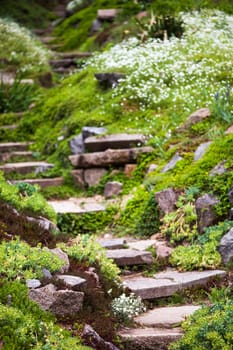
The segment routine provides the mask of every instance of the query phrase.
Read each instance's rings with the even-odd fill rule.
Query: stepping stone
[[[140,251],[144,251],[149,248],[157,246],[156,245],[157,241],[155,240],[151,240],[147,239],[149,240],[143,240],[131,242],[127,242],[127,246],[131,249],[139,250]]]
[[[77,168],[106,167],[104,166],[117,165],[126,164],[136,162],[139,155],[153,152],[153,147],[142,147],[140,148],[123,149],[111,150],[111,149],[104,152],[98,152],[82,154],[73,155],[69,156],[72,165]]]
[[[153,278],[149,278],[140,276],[136,276],[126,277],[123,280],[124,284],[134,293],[139,296],[143,299],[151,299],[170,296],[179,291],[196,286],[205,286],[209,282],[214,279],[223,278],[226,276],[226,272],[222,270],[213,270],[201,271],[183,272],[183,273],[173,270],[167,271],[156,274]]]
[[[94,212],[103,211],[106,209],[105,203],[104,205],[101,201],[102,200],[97,200],[94,198],[70,198],[67,200],[48,201],[48,204],[52,206],[54,209],[56,213],[63,213],[63,214],[68,213],[81,214]]]
[[[118,334],[121,339],[121,341],[125,346],[124,348],[128,350],[133,350],[137,349],[138,350],[167,350],[169,344],[181,338],[183,333],[181,328],[170,329],[156,328],[135,328],[133,329],[127,329],[121,330]]]
[[[119,266],[139,265],[144,264],[152,264],[154,259],[151,253],[146,251],[139,251],[128,249],[115,249],[113,250],[107,250],[106,254],[107,258],[113,259],[115,263]]]
[[[176,327],[182,323],[187,317],[191,315],[196,311],[201,308],[201,306],[185,305],[186,306],[169,307],[157,308],[149,311],[139,316],[134,318],[134,321],[138,324],[144,327],[167,328],[172,328]]]
[[[13,151],[26,151],[28,150],[30,145],[32,145],[32,142],[10,142],[6,143],[0,143],[0,153],[5,153]]]
[[[84,140],[85,149],[90,152],[99,152],[104,151],[107,149],[120,149],[136,147],[142,146],[145,142],[145,136],[141,134],[111,134],[113,135],[108,135],[97,137],[93,136],[88,138]]]
[[[210,146],[212,143],[212,141],[208,141],[210,142],[203,143],[199,145],[194,154],[194,161],[197,161],[201,159],[207,151]]]
[[[126,239],[122,238],[117,238],[107,239],[101,238],[103,239],[98,239],[97,242],[104,248],[112,250],[117,249],[124,249],[126,245]]]
[[[45,171],[53,167],[53,164],[50,164],[46,162],[20,162],[16,163],[8,163],[4,165],[0,166],[0,170],[4,172],[5,174],[13,172],[16,172],[22,174],[26,174],[31,172],[40,173]]]
[[[36,179],[26,179],[18,181],[12,181],[12,183],[17,184],[15,183],[22,182],[28,183],[34,185],[38,185],[42,188],[44,188],[52,186],[60,186],[64,183],[64,179],[61,177],[56,177],[58,178],[54,178]]]
[[[7,162],[14,159],[15,162],[17,158],[18,158],[22,160],[22,157],[25,160],[30,161],[34,159],[33,154],[33,152],[29,151],[12,151],[14,152],[6,153],[0,153],[0,161],[3,162]]]
[[[68,288],[74,290],[79,290],[86,286],[86,280],[77,276],[67,275],[60,275],[56,276],[57,280],[64,282],[67,287]]]
[[[97,19],[103,21],[111,21],[115,19],[117,15],[118,12],[117,9],[99,9],[97,13]]]

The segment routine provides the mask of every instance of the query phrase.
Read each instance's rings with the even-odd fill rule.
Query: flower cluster
[[[146,311],[146,309],[140,297],[136,297],[132,292],[128,297],[124,292],[120,297],[116,298],[112,301],[112,310],[114,314],[117,318],[123,322],[127,322],[131,320],[134,316],[138,316],[141,313]]]
[[[126,73],[126,78],[113,90],[113,97],[122,96],[122,104],[127,100],[138,104],[141,110],[148,108],[161,109],[169,104],[174,110],[179,109],[189,112],[196,108],[210,104],[216,92],[223,93],[233,78],[233,72],[231,68],[233,63],[232,53],[233,49],[233,17],[220,11],[203,10],[202,12],[184,13],[180,14],[184,24],[184,34],[182,38],[173,37],[168,40],[163,41],[156,39],[151,39],[144,43],[136,38],[131,38],[94,57],[88,64],[102,71],[121,71]]]

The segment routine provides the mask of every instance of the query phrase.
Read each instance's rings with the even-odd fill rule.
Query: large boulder
[[[219,249],[220,255],[221,253],[222,261],[225,265],[226,264],[232,261],[233,255],[233,227],[230,231],[223,236],[220,242]]]
[[[220,202],[217,198],[213,196],[208,194],[205,194],[201,197],[200,197],[196,200],[195,207],[197,215],[198,227],[199,233],[203,233],[205,227],[207,227],[211,226],[215,223],[216,219],[216,215],[214,209],[214,207]]]

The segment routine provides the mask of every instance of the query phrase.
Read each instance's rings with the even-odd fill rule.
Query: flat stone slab
[[[151,299],[170,296],[179,291],[188,288],[196,286],[204,286],[210,281],[217,278],[222,278],[226,276],[226,272],[222,270],[211,270],[201,271],[183,272],[183,273],[173,270],[167,271],[156,274],[153,278],[149,278],[141,276],[136,276],[124,277],[123,280],[124,284],[134,293],[139,296],[143,299]]]
[[[14,151],[27,151],[32,143],[33,142],[10,142],[6,143],[0,143],[0,153],[4,153]]]
[[[169,344],[181,338],[183,333],[181,328],[170,329],[156,328],[135,328],[133,329],[127,329],[121,330],[118,334],[121,339],[121,341],[125,346],[128,350],[167,350]]]
[[[70,289],[75,290],[79,290],[83,288],[86,284],[86,280],[82,278],[77,276],[67,275],[59,275],[55,277],[59,280],[60,280],[65,283],[66,286]]]
[[[201,306],[185,305],[186,306],[169,307],[157,308],[149,311],[135,318],[134,321],[138,324],[145,327],[168,328],[172,328],[176,327],[182,323],[187,317],[191,315],[196,311],[201,308]]]
[[[18,181],[12,181],[12,183],[17,184],[15,183],[23,182],[28,183],[34,185],[38,185],[42,188],[45,188],[51,186],[60,186],[64,183],[64,179],[61,177],[56,177],[58,178],[54,178],[36,179],[26,179]]]
[[[48,201],[48,204],[52,206],[54,209],[56,213],[73,213],[80,214],[92,212],[104,211],[106,208],[106,206],[102,200],[104,199],[102,198],[91,197],[89,198],[69,198],[68,200],[64,200]]]
[[[99,152],[104,151],[107,149],[122,149],[127,148],[138,147],[142,146],[145,142],[146,139],[144,135],[140,134],[129,134],[123,133],[121,134],[116,134],[100,136],[99,137],[93,136],[89,137],[84,141],[85,149],[90,152]]]
[[[13,172],[17,172],[21,174],[26,174],[32,172],[40,173],[49,169],[53,167],[53,164],[50,164],[46,162],[35,162],[31,161],[33,162],[27,162],[9,163],[5,164],[1,166],[0,165],[0,170],[7,174],[8,173]]]
[[[108,258],[113,259],[115,263],[119,266],[137,265],[146,264],[152,264],[153,262],[153,257],[151,253],[146,251],[140,251],[129,249],[116,249],[112,250],[107,250],[106,255]]]
[[[127,242],[127,246],[131,249],[139,250],[140,251],[144,251],[149,248],[154,247],[156,246],[156,242],[158,241],[154,240],[150,239],[152,240],[144,240],[129,242]]]
[[[116,9],[99,9],[97,13],[97,18],[102,21],[109,21],[113,20],[117,16],[118,10]]]
[[[101,238],[103,239],[98,239],[97,242],[104,248],[112,250],[117,249],[124,249],[126,245],[126,239],[122,238],[115,238],[109,239]]]
[[[194,154],[194,161],[197,161],[201,159],[207,151],[210,146],[212,143],[212,141],[208,141],[210,142],[203,143],[199,145]]]
[[[0,161],[5,162],[7,162],[14,159],[14,160],[21,159],[22,161],[22,157],[24,160],[31,161],[34,159],[33,154],[33,152],[29,151],[14,151],[12,152],[0,153]]]
[[[103,152],[97,152],[82,154],[72,155],[68,157],[74,167],[80,168],[103,167],[113,165],[118,165],[131,163],[136,162],[139,155],[141,154],[152,153],[154,149],[151,147],[138,147],[140,148],[120,149],[115,150],[109,149]]]

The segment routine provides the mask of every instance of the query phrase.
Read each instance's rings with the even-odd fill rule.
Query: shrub
[[[115,316],[122,322],[126,323],[132,320],[134,318],[133,317],[137,316],[141,313],[146,311],[146,308],[143,303],[141,299],[142,298],[135,296],[132,292],[128,297],[124,292],[123,294],[113,300],[111,306],[112,306],[112,310]]]

